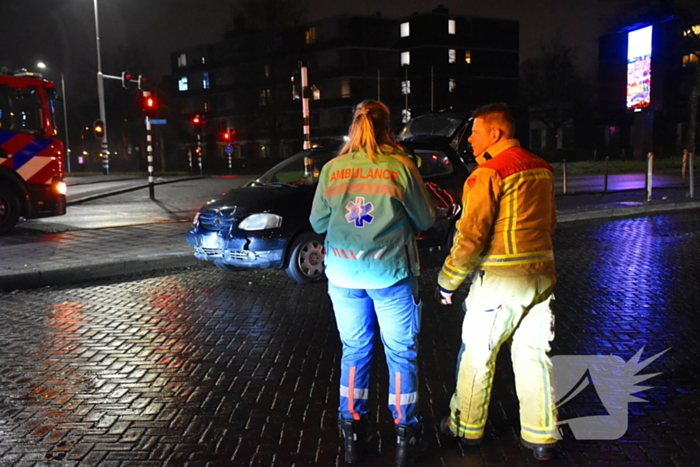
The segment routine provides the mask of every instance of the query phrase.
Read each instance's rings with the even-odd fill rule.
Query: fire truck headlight
[[[60,181],[56,183],[56,190],[59,194],[66,195],[67,191],[67,186],[65,182],[64,181]]]

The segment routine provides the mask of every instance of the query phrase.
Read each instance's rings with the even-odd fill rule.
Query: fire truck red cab
[[[0,234],[9,232],[21,218],[27,219],[63,215],[66,211],[66,186],[64,182],[65,151],[63,142],[57,137],[58,131],[54,116],[56,91],[54,83],[43,79],[40,75],[25,72],[16,74],[0,73]]]

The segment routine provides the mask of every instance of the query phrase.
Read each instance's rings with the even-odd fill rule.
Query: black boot
[[[535,459],[539,461],[547,461],[554,457],[554,453],[556,444],[541,444],[531,443],[521,439],[522,444],[527,448],[531,450]]]
[[[424,427],[422,423],[411,425],[396,425],[397,438],[396,457],[396,467],[409,467],[413,466],[417,458],[421,456],[426,450],[425,440],[423,438],[423,433]]]
[[[371,433],[368,429],[368,416],[363,414],[360,420],[346,419],[339,419],[339,426],[341,435],[344,439],[345,457],[345,462],[349,464],[353,464],[357,463],[361,460],[362,456],[371,443],[373,437]]]

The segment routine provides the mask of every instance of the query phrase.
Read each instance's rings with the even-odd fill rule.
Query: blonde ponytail
[[[353,121],[350,127],[348,139],[340,150],[340,155],[342,155],[361,150],[365,152],[373,162],[377,162],[377,156],[382,153],[382,146],[386,146],[395,152],[404,152],[403,148],[395,141],[390,130],[390,117],[389,110],[383,103],[373,100],[366,100],[357,105],[354,115]]]

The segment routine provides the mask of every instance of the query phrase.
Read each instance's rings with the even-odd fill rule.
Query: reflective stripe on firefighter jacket
[[[311,225],[317,233],[327,232],[325,243],[326,251],[325,263],[328,279],[334,284],[342,287],[372,289],[388,287],[411,275],[419,275],[420,271],[415,236],[418,231],[425,230],[434,224],[435,214],[426,188],[416,166],[405,154],[379,154],[377,162],[373,162],[364,152],[358,151],[334,158],[322,168],[310,218]]]
[[[477,160],[480,164],[467,179],[464,186],[462,215],[458,222],[453,246],[438,276],[438,284],[445,292],[452,292],[456,290],[471,270],[477,268],[502,276],[517,276],[535,274],[555,275],[552,236],[556,222],[556,209],[554,197],[553,169],[545,160],[519,147],[518,140],[510,139],[500,142],[488,149],[487,153]]]

